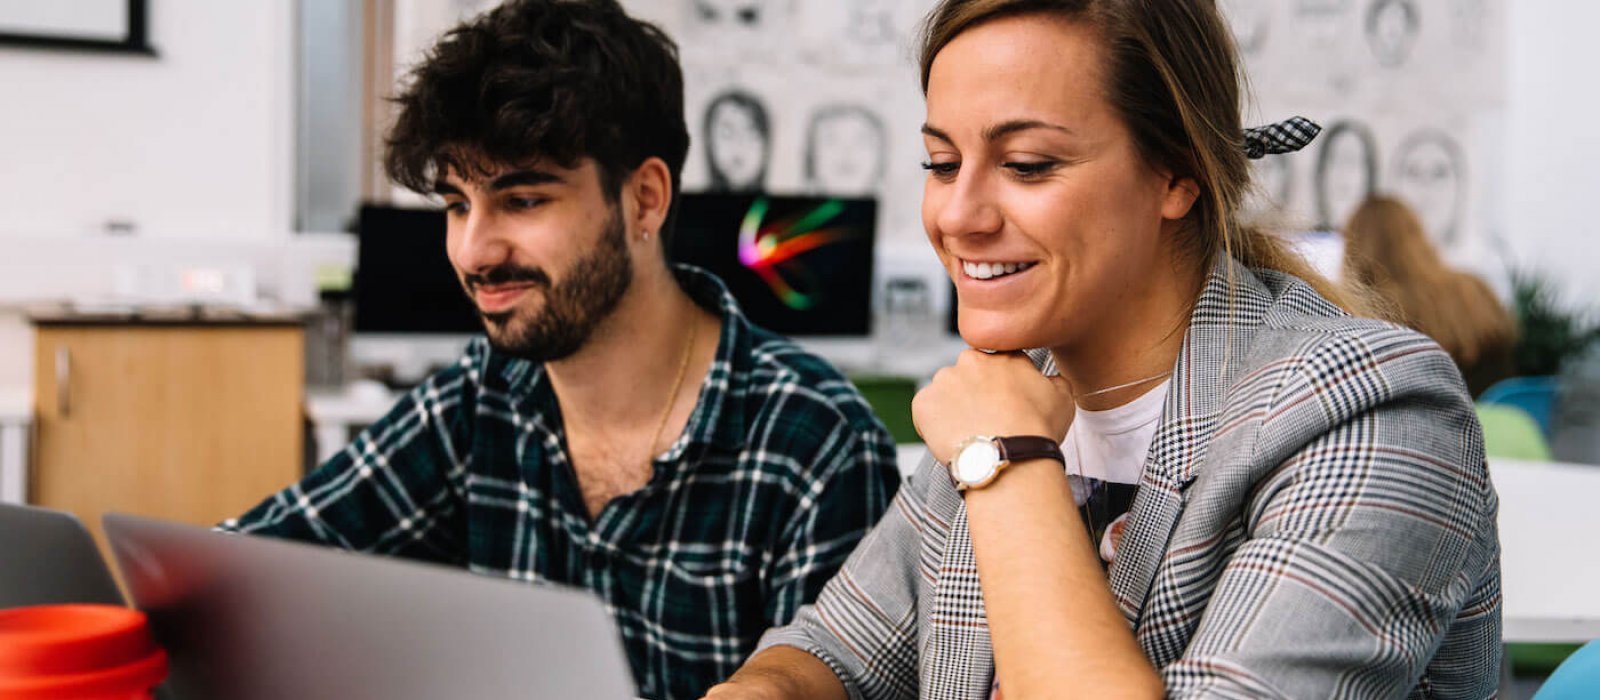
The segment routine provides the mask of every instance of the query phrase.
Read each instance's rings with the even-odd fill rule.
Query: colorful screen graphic
[[[671,252],[674,260],[708,269],[724,281],[747,315],[757,324],[780,333],[795,335],[866,335],[870,326],[873,236],[876,208],[874,200],[756,195],[686,194],[681,198]]]

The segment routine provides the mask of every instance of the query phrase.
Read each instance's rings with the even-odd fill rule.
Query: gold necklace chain
[[[656,452],[655,447],[658,442],[670,416],[685,377],[698,329],[700,324],[692,320],[690,332],[685,343],[682,355],[673,384],[651,440],[647,447],[647,460],[653,462]]]
[[[1078,397],[1088,397],[1107,393],[1121,389],[1137,386],[1170,376],[1172,372],[1168,371],[1166,372],[1130,382],[1093,391],[1078,395]]]

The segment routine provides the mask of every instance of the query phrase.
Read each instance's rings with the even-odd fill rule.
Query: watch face
[[[958,480],[970,484],[980,482],[992,474],[997,467],[1000,457],[998,449],[991,441],[979,441],[968,444],[956,457],[956,472]]]

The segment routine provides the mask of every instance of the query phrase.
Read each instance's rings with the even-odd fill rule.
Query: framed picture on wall
[[[148,0],[51,0],[46,2],[0,2],[0,47],[11,46],[156,55],[148,36]]]

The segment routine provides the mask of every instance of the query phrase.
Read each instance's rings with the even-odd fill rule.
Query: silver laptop
[[[123,599],[91,536],[78,519],[69,513],[47,509],[0,503],[0,609],[20,606],[69,603],[94,603],[122,605]]]
[[[171,685],[177,698],[302,699],[417,698],[631,698],[635,687],[610,615],[588,592],[495,579],[448,568],[270,539],[216,533],[200,528],[111,513],[103,522],[131,598],[151,619],[153,633],[172,658]]]

